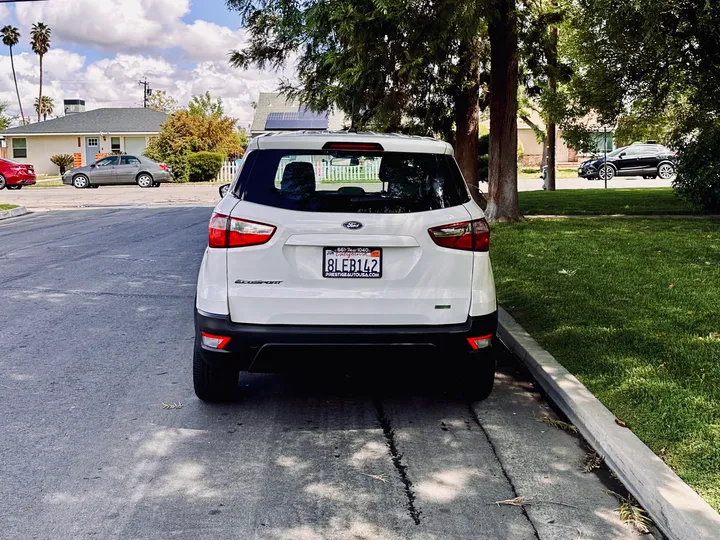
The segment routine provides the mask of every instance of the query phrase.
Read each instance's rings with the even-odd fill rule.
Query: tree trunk
[[[19,90],[14,63],[12,47],[10,47],[10,53],[11,65],[18,102],[19,107],[21,113],[22,125],[25,125],[24,113],[23,110]]]
[[[39,82],[39,93],[38,112],[38,116],[37,121],[40,122],[41,120],[41,116],[43,108],[42,95],[43,73],[43,55],[40,55],[39,58],[40,73]]]
[[[489,221],[513,221],[522,219],[518,202],[517,179],[517,166],[518,64],[517,54],[518,46],[517,23],[515,11],[515,0],[492,0],[489,18],[489,34],[491,50],[489,168],[489,196],[486,214]]]
[[[547,191],[555,191],[556,187],[556,124],[551,111],[548,115],[547,137],[548,143],[548,164]],[[557,90],[557,47],[558,31],[556,26],[550,29],[551,37],[550,35],[549,76],[549,85],[551,94],[554,100]]]
[[[479,185],[480,180],[478,167],[479,111],[480,87],[480,63],[479,52],[480,38],[476,36],[460,46],[460,62],[466,77],[455,102],[456,132],[455,143],[456,159],[474,200],[479,203],[485,204]]]

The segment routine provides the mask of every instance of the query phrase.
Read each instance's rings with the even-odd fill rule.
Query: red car
[[[22,164],[6,159],[0,158],[0,190],[6,187],[9,189],[20,189],[24,186],[36,184],[36,176],[33,165]]]

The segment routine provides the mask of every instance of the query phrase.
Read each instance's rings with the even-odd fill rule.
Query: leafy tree
[[[10,123],[11,118],[7,116],[6,112],[8,104],[4,102],[0,102],[0,131],[7,129]]]
[[[225,116],[193,114],[186,110],[182,110],[171,115],[163,125],[158,136],[151,141],[144,154],[152,159],[165,162],[172,167],[175,176],[178,181],[187,181],[189,175],[188,156],[193,153],[200,152],[219,152],[226,156],[242,156],[244,152],[238,133],[235,129],[236,120]]]
[[[622,116],[642,122],[671,109],[675,117],[672,139],[680,143],[688,134],[712,124],[720,113],[720,38],[720,2],[704,0],[636,0],[629,2],[618,0],[580,0],[571,10],[572,23],[568,25],[567,55],[575,73],[571,86],[574,101],[586,110],[595,111],[602,123],[613,123]]]
[[[19,106],[21,115],[22,125],[25,125],[25,119],[21,101],[14,63],[13,51],[13,47],[19,43],[21,35],[18,28],[10,25],[6,25],[0,29],[0,34],[2,37],[2,41],[4,45],[8,46],[10,53],[11,67]]]
[[[31,47],[34,53],[39,56],[39,95],[38,100],[39,106],[37,110],[38,115],[37,120],[40,121],[44,108],[44,104],[42,91],[43,81],[43,59],[45,54],[49,51],[51,42],[51,29],[45,23],[40,22],[33,24],[31,32]]]
[[[686,141],[679,156],[677,176],[673,184],[676,193],[695,205],[701,207],[710,212],[720,213],[720,154],[717,149],[720,144],[720,121],[705,127]]]
[[[221,98],[217,98],[214,102],[212,99],[209,91],[207,91],[202,95],[196,95],[192,97],[188,107],[190,114],[196,114],[208,116],[222,116],[224,113],[224,106]]]
[[[36,97],[34,103],[34,107],[36,111],[40,115],[39,111],[42,110],[43,120],[47,120],[47,115],[51,115],[54,111],[54,101],[52,97],[48,96],[42,96],[42,106]]]
[[[170,114],[175,112],[180,108],[177,100],[171,96],[164,90],[152,91],[154,92],[147,97],[147,108],[157,111]]]

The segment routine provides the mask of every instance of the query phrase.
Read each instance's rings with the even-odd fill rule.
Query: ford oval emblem
[[[350,230],[358,230],[363,228],[364,226],[363,224],[357,221],[349,221],[344,223],[343,222],[342,226]]]

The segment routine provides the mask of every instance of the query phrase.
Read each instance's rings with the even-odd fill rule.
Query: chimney
[[[85,112],[85,101],[80,99],[65,99],[64,102],[64,111],[66,115],[78,113]]]

